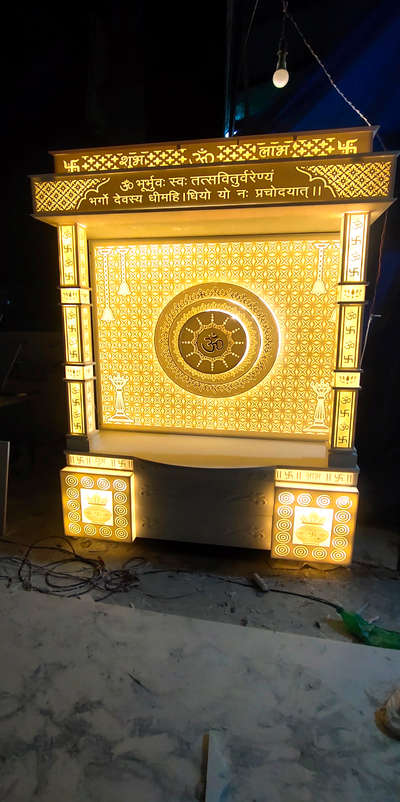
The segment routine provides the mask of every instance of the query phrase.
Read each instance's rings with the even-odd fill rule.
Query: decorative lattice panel
[[[108,427],[203,432],[314,437],[328,439],[332,408],[332,373],[335,363],[337,320],[337,283],[339,279],[340,247],[338,239],[328,234],[326,238],[304,237],[279,239],[263,238],[245,238],[186,241],[174,241],[94,243],[92,249],[92,267],[94,283],[98,386],[102,425]],[[216,398],[203,397],[180,386],[164,371],[157,357],[154,342],[157,323],[164,309],[178,294],[201,283],[227,283],[253,293],[267,306],[276,321],[279,333],[279,350],[272,367],[255,386],[239,394]]]

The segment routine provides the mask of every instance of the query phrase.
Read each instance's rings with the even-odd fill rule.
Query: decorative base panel
[[[358,489],[353,486],[337,486],[282,482],[275,485],[275,498],[273,519],[271,556],[280,559],[327,563],[338,565],[348,565],[351,560],[358,501]]]
[[[81,468],[71,466],[61,469],[61,486],[65,535],[72,536],[105,539],[123,542],[132,542],[135,538],[134,474],[130,471],[105,471],[87,467]]]

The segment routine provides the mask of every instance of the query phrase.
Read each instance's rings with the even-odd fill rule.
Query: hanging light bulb
[[[278,55],[276,68],[272,78],[273,83],[275,87],[282,88],[287,85],[289,78],[289,73],[287,69],[286,56],[287,58],[286,27],[286,21],[288,4],[287,0],[282,0],[282,25],[280,39],[278,49]]]
[[[278,58],[275,72],[274,73],[272,79],[274,86],[278,88],[282,88],[287,85],[289,78],[289,73],[287,69],[287,65],[286,61],[287,51],[278,50]]]

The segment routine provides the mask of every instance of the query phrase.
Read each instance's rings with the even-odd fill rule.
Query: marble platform
[[[12,802],[52,802],[57,799],[75,802],[183,802],[205,799],[202,784],[202,746],[205,733],[217,731],[227,782],[220,802],[370,802],[396,802],[400,796],[400,744],[377,729],[374,713],[400,681],[400,652],[375,649],[355,644],[280,633],[95,603],[91,598],[65,600],[4,588],[0,589],[2,658],[0,664],[0,798]]]

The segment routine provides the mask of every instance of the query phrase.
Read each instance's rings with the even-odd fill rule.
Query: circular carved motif
[[[281,504],[291,504],[293,503],[295,498],[292,492],[282,492],[280,493],[279,494],[278,499]]]
[[[297,497],[297,504],[298,504],[302,506],[306,506],[310,504],[312,499],[310,494],[308,493],[300,493]]]
[[[287,530],[291,529],[292,525],[291,521],[285,520],[278,520],[276,524],[277,529],[281,531],[287,531]]]
[[[291,536],[289,532],[279,532],[279,531],[275,533],[275,541],[278,543],[289,543],[291,540]]]
[[[159,316],[155,331],[155,348],[158,359],[164,371],[176,384],[194,394],[214,398],[232,396],[245,392],[259,383],[270,371],[276,359],[279,346],[279,335],[277,323],[271,311],[258,296],[243,287],[222,283],[196,285],[180,293],[168,303]]]
[[[344,495],[339,497],[336,500],[336,505],[341,508],[347,508],[351,507],[352,502],[350,498]]]
[[[325,560],[328,555],[327,549],[321,547],[317,547],[312,550],[312,555],[315,560]]]
[[[228,313],[216,310],[202,311],[189,318],[182,327],[178,337],[178,347],[183,360],[192,368],[206,374],[215,374],[224,373],[234,368],[242,360],[247,348],[247,333],[239,321]]]
[[[331,559],[335,561],[336,562],[342,562],[346,560],[346,552],[343,550],[333,550],[331,553]]]
[[[303,559],[307,557],[309,552],[308,548],[305,546],[300,545],[296,545],[295,547],[294,545],[293,552],[294,556],[298,558]]]
[[[275,545],[274,550],[275,554],[282,557],[287,556],[290,552],[290,547],[284,544],[279,544]]]

